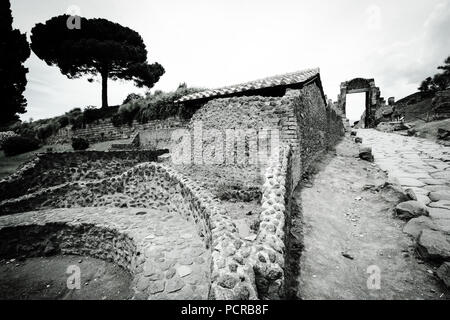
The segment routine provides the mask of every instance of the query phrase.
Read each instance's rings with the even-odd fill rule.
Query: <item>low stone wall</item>
[[[287,222],[290,218],[290,212],[287,207],[289,198],[292,194],[292,190],[290,173],[291,165],[291,146],[285,146],[281,152],[281,157],[274,157],[265,172],[265,181],[263,186],[262,205],[263,210],[260,215],[260,226],[252,258],[254,265],[256,284],[258,290],[259,298],[264,299],[281,299],[285,297],[285,288],[286,278],[285,274],[286,256],[287,252],[286,247]]]
[[[220,299],[256,299],[257,295],[254,283],[254,275],[252,267],[248,261],[251,251],[251,243],[242,241],[239,236],[235,225],[224,210],[220,209],[211,194],[173,169],[154,162],[140,164],[118,176],[97,181],[69,183],[0,203],[0,212],[8,214],[48,207],[56,208],[60,207],[94,207],[98,206],[107,207],[138,207],[162,209],[179,214],[197,225],[198,233],[203,239],[207,248],[212,251],[211,279],[211,298]],[[114,199],[122,199],[116,203]]]
[[[210,252],[206,249],[204,244],[196,235],[195,225],[179,216],[158,210],[107,208],[74,208],[70,209],[52,209],[35,211],[0,217],[0,257],[5,259],[70,254],[95,257],[112,262],[129,271],[133,278],[132,285],[133,299],[174,299],[178,300],[191,299],[207,299],[210,289]]]
[[[88,255],[97,258],[109,261],[114,261],[117,265],[130,271],[132,270],[132,261],[136,254],[136,246],[132,238],[113,229],[101,227],[89,224],[80,224],[76,225],[63,222],[56,222],[47,224],[30,224],[4,228],[0,229],[0,257],[5,258],[28,257],[46,256],[56,254]]]
[[[81,137],[86,139],[92,143],[102,141],[107,141],[124,139],[128,139],[136,133],[140,132],[140,145],[146,147],[152,147],[156,149],[161,148],[167,148],[166,142],[170,140],[172,131],[178,128],[182,128],[186,126],[186,122],[175,118],[170,118],[163,120],[154,120],[144,124],[134,121],[131,126],[127,125],[116,127],[112,124],[110,119],[100,120],[92,124],[88,124],[85,128],[73,130],[69,127],[62,128],[54,135],[47,139],[47,144],[53,144],[70,143],[72,137]]]
[[[38,155],[30,161],[26,163],[13,174],[0,181],[0,201],[11,198],[15,198],[28,193],[32,193],[40,189],[81,180],[95,180],[119,174],[139,163],[150,161],[156,161],[158,156],[168,151],[167,150],[145,151],[135,151],[111,151],[107,152],[93,151],[70,152],[54,153],[42,153]]]

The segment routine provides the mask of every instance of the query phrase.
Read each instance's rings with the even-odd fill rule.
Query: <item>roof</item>
[[[315,68],[313,69],[307,69],[295,72],[283,74],[239,84],[216,89],[202,91],[184,96],[176,101],[174,102],[182,102],[203,99],[209,99],[248,91],[274,87],[277,86],[286,86],[303,83],[317,76],[320,72],[320,68]]]

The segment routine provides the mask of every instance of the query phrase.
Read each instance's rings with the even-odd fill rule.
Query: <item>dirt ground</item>
[[[32,300],[36,299],[63,300],[119,300],[128,299],[133,295],[130,289],[131,281],[131,276],[124,270],[112,263],[89,257],[66,255],[60,256],[30,258],[23,261],[14,260],[4,260],[0,262],[0,300]],[[80,267],[80,289],[69,290],[67,286],[67,279],[71,276],[73,271],[66,273],[67,268],[72,265]]]
[[[401,231],[405,222],[394,217],[392,208],[399,202],[399,194],[394,188],[384,185],[387,180],[386,174],[373,164],[358,159],[357,146],[347,137],[336,149],[336,156],[331,153],[323,157],[313,170],[309,180],[304,181],[296,191],[296,201],[301,206],[303,229],[303,240],[304,248],[300,260],[300,274],[298,278],[298,298],[306,299],[450,299],[449,291],[432,275],[436,267],[425,264],[416,254],[413,240]]]

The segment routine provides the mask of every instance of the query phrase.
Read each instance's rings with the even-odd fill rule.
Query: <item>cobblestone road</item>
[[[412,189],[420,202],[432,208],[437,208],[450,210],[450,147],[446,147],[425,139],[403,136],[396,134],[385,133],[370,129],[358,130],[358,136],[363,137],[363,144],[371,146],[374,156],[376,164],[383,170],[387,171],[390,178],[397,179],[402,187]],[[450,219],[450,211],[447,213]]]
[[[404,189],[412,189],[418,201],[427,206],[429,217],[423,216],[409,220],[402,230],[417,239],[418,248],[422,256],[429,260],[450,261],[450,148],[425,139],[410,137],[389,133],[384,133],[371,129],[358,130],[358,136],[363,137],[363,144],[371,146],[375,162],[379,167],[387,172],[390,178],[397,180]],[[444,269],[450,267],[442,265]]]

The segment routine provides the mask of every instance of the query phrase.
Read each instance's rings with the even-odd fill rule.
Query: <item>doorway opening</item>
[[[356,93],[348,94],[346,100],[346,115],[350,122],[350,125],[353,126],[356,121],[360,121],[362,116],[366,109],[366,92],[362,92],[360,93]]]

